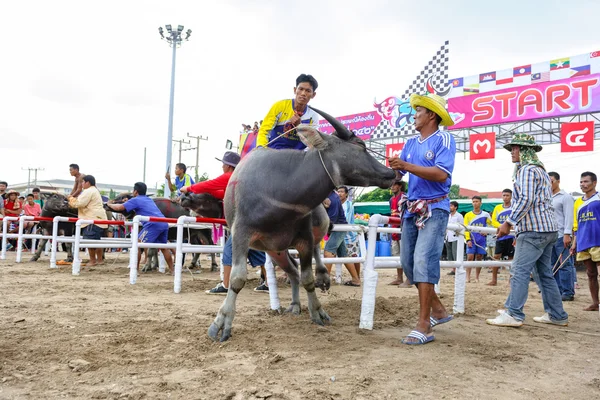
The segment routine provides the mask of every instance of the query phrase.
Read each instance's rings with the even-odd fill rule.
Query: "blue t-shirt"
[[[330,201],[330,206],[326,210],[331,222],[334,224],[347,224],[345,216],[343,207],[341,201],[337,192],[333,191],[327,197]]]
[[[178,175],[177,177],[176,175],[175,182],[175,183],[177,195],[181,195],[180,189],[183,187],[191,186],[195,183],[191,176],[188,174],[184,174],[183,178],[181,180]]]
[[[435,166],[446,172],[448,176],[444,182],[435,182],[427,180],[411,174],[408,183],[408,197],[409,201],[434,199],[449,195],[451,183],[451,176],[454,168],[456,148],[456,144],[453,137],[450,133],[443,131],[438,131],[421,141],[419,136],[408,139],[400,155],[400,159],[406,162],[420,166],[429,167]],[[447,196],[444,200],[429,205],[430,210],[437,209],[442,209],[449,212],[449,206],[450,200]],[[405,217],[412,216],[407,211]],[[407,173],[404,171],[399,171],[403,174]]]
[[[144,195],[139,195],[129,200],[123,204],[127,212],[134,212],[138,215],[153,217],[159,217],[164,218],[164,216],[152,199]],[[142,227],[146,230],[150,229],[157,230],[168,229],[168,224],[163,222],[151,222],[147,221],[142,223]]]

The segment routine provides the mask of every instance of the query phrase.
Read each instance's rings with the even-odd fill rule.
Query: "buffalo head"
[[[302,140],[307,146],[321,151],[324,162],[331,167],[327,169],[337,185],[364,186],[376,186],[389,189],[397,175],[392,169],[386,167],[368,153],[365,143],[339,121],[322,111],[312,108],[323,117],[335,128],[335,133],[331,135],[325,135],[306,125],[300,125],[297,130]]]
[[[185,208],[193,211],[202,217],[209,218],[221,218],[223,214],[223,202],[211,195],[206,193],[199,194],[189,193],[185,193],[180,198],[180,205]]]
[[[68,198],[61,194],[55,193],[46,198],[44,205],[44,210],[45,210],[55,215],[62,215],[66,216],[74,210],[69,206]]]

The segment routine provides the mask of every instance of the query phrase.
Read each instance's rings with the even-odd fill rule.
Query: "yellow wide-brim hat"
[[[441,117],[441,121],[440,125],[446,126],[450,126],[454,125],[454,122],[450,116],[446,108],[446,100],[440,96],[435,94],[427,93],[424,95],[412,94],[409,99],[411,107],[416,110],[416,107],[419,106],[423,107],[433,112]]]

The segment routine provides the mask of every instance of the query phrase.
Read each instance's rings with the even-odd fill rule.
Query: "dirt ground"
[[[209,262],[203,257],[203,273],[184,275],[181,294],[173,294],[171,277],[155,272],[141,275],[136,285],[128,284],[127,255],[108,254],[108,265],[83,269],[79,278],[71,275],[69,266],[50,271],[47,256],[37,263],[16,264],[12,252],[5,261],[0,261],[0,398],[5,399],[366,399],[428,398],[527,399],[600,398],[600,320],[598,312],[581,311],[590,301],[585,274],[579,271],[580,288],[574,302],[564,303],[571,320],[568,328],[538,325],[530,318],[543,313],[540,296],[532,283],[525,327],[518,329],[490,327],[483,321],[501,308],[507,292],[506,272],[502,272],[500,285],[492,288],[482,283],[467,284],[466,313],[450,323],[435,328],[436,340],[424,346],[406,346],[399,342],[415,323],[418,306],[415,289],[403,289],[386,285],[396,271],[380,271],[374,331],[358,330],[362,289],[334,284],[329,295],[319,295],[334,324],[325,328],[311,324],[306,309],[306,297],[303,293],[303,312],[300,317],[270,313],[268,294],[252,292],[259,279],[253,272],[245,289],[240,293],[232,338],[226,343],[213,343],[205,334],[224,298],[203,293],[218,282],[218,274],[208,272]],[[444,303],[451,311],[454,279],[443,272],[442,289]],[[280,284],[280,297],[284,306],[290,303],[290,287]],[[481,277],[486,281],[490,276],[484,271]]]

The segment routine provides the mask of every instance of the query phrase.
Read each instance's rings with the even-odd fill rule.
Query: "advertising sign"
[[[371,111],[358,114],[354,114],[336,118],[344,124],[349,130],[354,131],[357,136],[364,140],[370,139],[372,134],[377,126],[381,121],[380,115],[375,111]],[[325,120],[319,120],[319,131],[325,133],[330,134],[334,132],[333,127]]]
[[[404,146],[404,143],[395,143],[393,144],[387,144],[386,147],[386,166],[389,167],[388,160],[388,158],[395,157],[399,157]]]
[[[448,109],[456,124],[448,129],[460,129],[481,126],[553,117],[559,117],[600,111],[600,74],[596,74],[574,78],[540,83],[533,85],[512,88],[473,95],[452,98],[448,100]]]
[[[495,132],[488,132],[486,133],[471,134],[469,140],[470,138],[470,160],[491,159],[495,158],[496,136]]]
[[[561,152],[577,152],[594,151],[594,121],[585,121],[587,122],[567,123],[563,123],[561,126]]]

